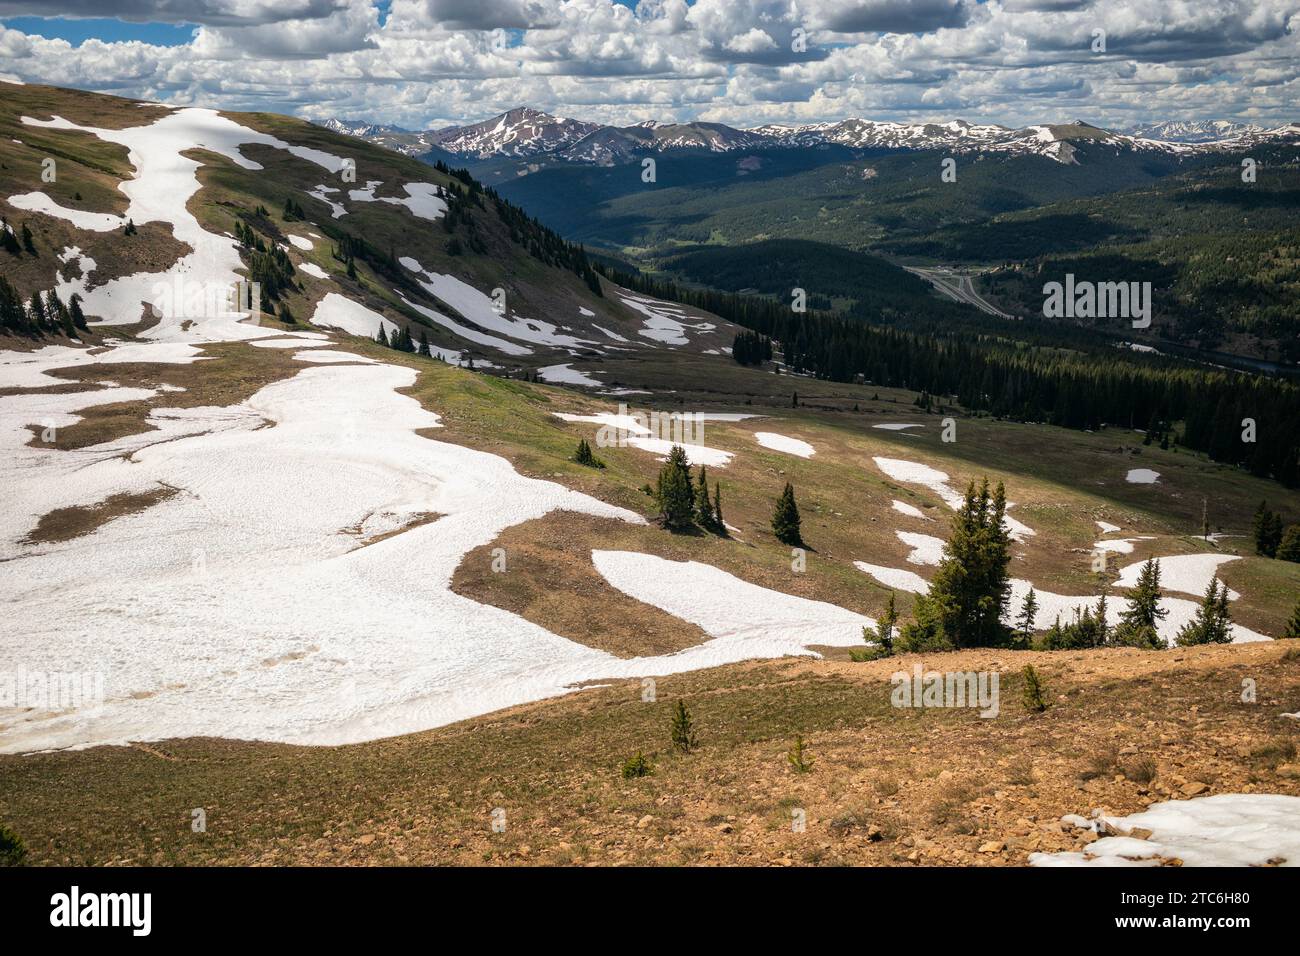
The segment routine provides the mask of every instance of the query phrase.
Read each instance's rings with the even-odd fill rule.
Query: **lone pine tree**
[[[671,739],[673,747],[681,753],[686,754],[698,748],[698,742],[694,729],[693,720],[684,700],[678,699],[675,706],[671,722]]]
[[[773,533],[780,542],[791,546],[801,546],[803,543],[801,535],[801,521],[792,485],[787,482],[782,493],[775,506],[771,522]]]

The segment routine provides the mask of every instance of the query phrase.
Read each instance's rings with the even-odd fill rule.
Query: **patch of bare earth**
[[[556,512],[540,519],[510,527],[491,543],[467,553],[455,574],[451,589],[471,599],[508,610],[571,640],[627,658],[672,653],[708,640],[709,635],[696,626],[627,595],[608,584],[591,563],[592,548],[619,547],[646,550],[647,538],[660,533],[614,520],[566,512]]]
[[[62,542],[89,534],[116,518],[140,512],[176,494],[176,488],[160,486],[155,489],[140,493],[118,493],[90,505],[81,505],[55,509],[41,516],[36,526],[26,539],[28,543],[37,544]]]

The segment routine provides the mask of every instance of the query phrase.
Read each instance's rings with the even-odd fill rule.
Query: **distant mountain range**
[[[1077,163],[1077,146],[1084,142],[1121,151],[1146,151],[1175,154],[1244,148],[1258,141],[1300,139],[1300,123],[1268,128],[1222,121],[1171,122],[1148,125],[1119,133],[1083,122],[1035,125],[1019,129],[957,120],[940,124],[911,124],[855,119],[795,126],[768,125],[746,130],[715,123],[643,123],[622,127],[557,117],[531,107],[517,107],[483,122],[434,130],[417,131],[356,121],[326,120],[321,125],[415,156],[442,155],[470,162],[536,158],[567,163],[604,166],[627,162],[640,155],[688,150],[719,153],[769,148],[813,148],[830,144],[862,149],[937,150],[1043,156],[1064,164]]]

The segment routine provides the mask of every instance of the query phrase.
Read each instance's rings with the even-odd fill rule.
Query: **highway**
[[[940,292],[953,300],[971,305],[986,313],[1000,318],[1009,319],[1013,317],[1003,312],[982,298],[973,287],[972,276],[980,273],[960,273],[945,267],[924,268],[903,266],[906,270],[930,282]]]

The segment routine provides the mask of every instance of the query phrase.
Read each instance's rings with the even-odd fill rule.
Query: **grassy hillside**
[[[165,865],[615,865],[1024,865],[1030,853],[1083,849],[1096,835],[1059,822],[1064,814],[1132,813],[1156,801],[1230,792],[1300,793],[1294,723],[1277,715],[1300,695],[1296,650],[1273,644],[1164,654],[1127,651],[1059,655],[964,653],[866,663],[796,660],[725,667],[659,681],[656,702],[644,702],[640,685],[627,681],[425,733],[349,747],[309,748],[205,739],[0,759],[0,814],[24,837],[32,864]],[[889,672],[915,664],[940,670],[1002,669],[1003,713],[986,721],[968,710],[902,710],[889,706]],[[1041,672],[1053,705],[1042,715],[1024,713],[1014,670],[1029,660]],[[701,748],[685,757],[671,751],[668,732],[671,709],[679,698],[689,702]],[[655,766],[652,776],[623,780],[619,766],[640,750]],[[786,760],[796,734],[804,738],[812,770],[796,774]],[[1247,675],[1259,683],[1258,704],[1242,704],[1236,696]],[[195,807],[206,810],[206,833],[190,829]],[[491,829],[495,809],[505,810],[505,832]],[[805,830],[793,829],[795,810],[803,810]]]

